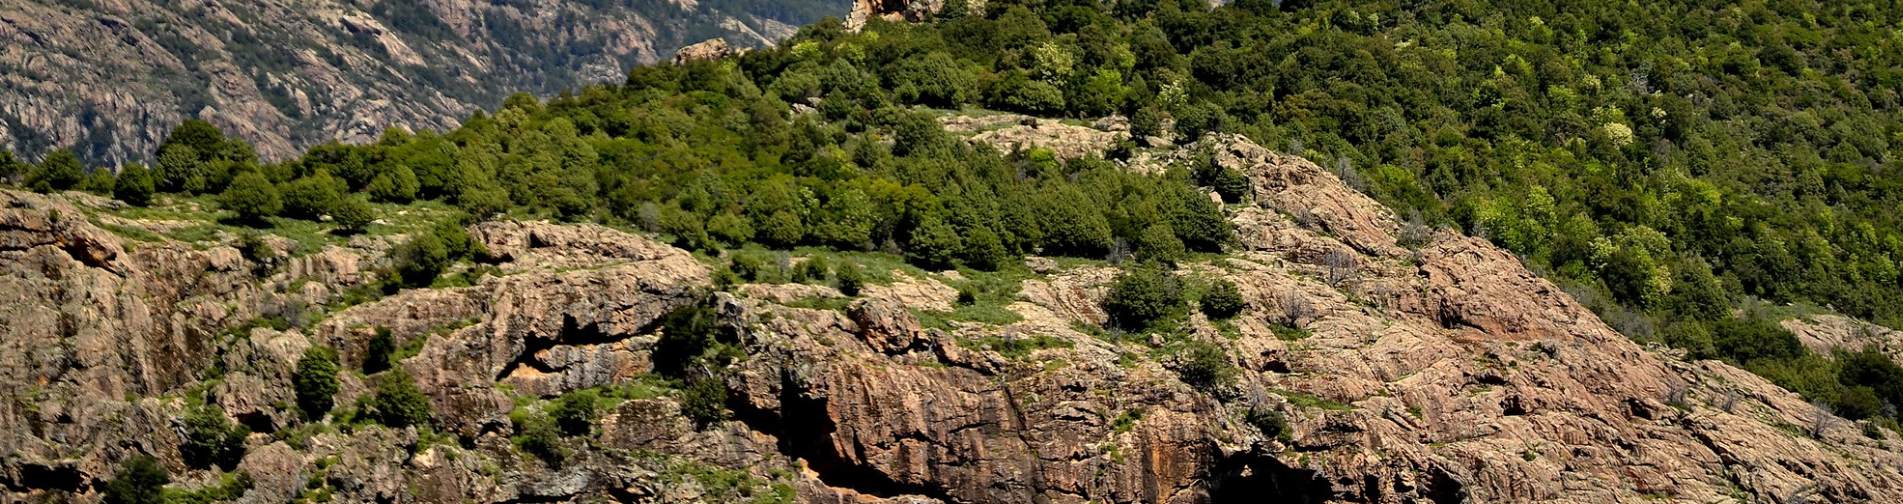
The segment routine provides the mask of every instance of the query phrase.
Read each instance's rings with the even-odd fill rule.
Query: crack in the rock
[[[1000,381],[999,387],[1005,397],[1008,408],[1013,417],[1014,428],[1010,430],[1015,438],[1023,445],[1024,450],[1034,458],[1042,458],[1041,454],[1027,436],[1028,428],[1028,422],[1010,385],[1009,378]],[[1046,489],[1042,464],[1037,464],[1029,473],[1031,478],[1030,487],[1035,495],[1041,495]]]
[[[564,314],[562,326],[559,332],[551,337],[529,337],[524,339],[524,348],[502,368],[493,381],[500,382],[505,380],[520,368],[525,366],[540,372],[553,374],[563,372],[567,367],[555,367],[539,360],[536,355],[546,350],[564,346],[579,346],[608,344],[626,340],[640,335],[653,333],[660,326],[661,320],[651,321],[635,331],[627,333],[609,333],[601,329],[600,322],[590,322],[584,325],[571,314]]]
[[[1268,499],[1277,502],[1312,503],[1318,504],[1337,498],[1330,484],[1319,471],[1296,468],[1283,463],[1278,457],[1262,453],[1251,452],[1228,457],[1219,457],[1213,470],[1210,492],[1211,502],[1225,502]]]
[[[937,486],[898,481],[879,470],[852,462],[838,452],[831,442],[838,428],[826,413],[825,399],[807,397],[801,393],[797,377],[786,371],[782,377],[778,411],[761,409],[736,401],[729,405],[736,419],[752,430],[773,436],[778,440],[776,448],[785,457],[804,461],[822,483],[830,487],[847,489],[886,500],[906,496],[922,496],[945,502],[966,502],[951,495],[947,489]],[[933,446],[944,446],[941,442]]]

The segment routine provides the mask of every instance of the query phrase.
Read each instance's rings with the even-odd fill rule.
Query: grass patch
[[[790,504],[797,501],[796,490],[785,481],[793,479],[793,472],[785,469],[775,469],[770,471],[771,480],[756,477],[746,471],[710,465],[676,456],[657,452],[644,452],[636,455],[650,460],[663,467],[658,477],[663,481],[676,486],[691,480],[701,486],[706,501],[757,504]]]
[[[1332,411],[1350,411],[1355,410],[1353,406],[1304,393],[1286,390],[1276,390],[1276,393],[1282,396],[1292,404],[1298,407],[1312,409],[1320,409]]]
[[[839,251],[816,247],[798,247],[791,251],[793,255],[809,258],[822,258],[836,269],[843,264],[857,265],[864,274],[864,283],[871,285],[889,285],[898,279],[897,273],[902,273],[918,278],[933,278],[938,275],[906,262],[901,255],[883,252],[853,251]],[[733,250],[769,250],[757,245],[750,244],[743,248]]]
[[[970,322],[991,325],[1006,325],[1024,320],[1021,316],[1007,307],[1016,301],[1023,281],[1035,275],[1022,265],[1008,265],[1000,270],[991,272],[966,269],[960,269],[959,274],[964,280],[953,280],[940,276],[939,278],[960,291],[958,304],[950,311],[912,310],[924,326],[950,330],[953,322]]]
[[[217,482],[208,486],[192,489],[184,489],[167,487],[162,490],[162,501],[168,504],[193,504],[235,501],[253,487],[253,481],[249,473],[241,471],[223,473]]]
[[[1131,409],[1121,413],[1112,423],[1114,432],[1119,434],[1126,433],[1132,430],[1137,422],[1141,420],[1142,414],[1141,410]]]
[[[1273,323],[1269,326],[1278,339],[1285,341],[1299,341],[1312,336],[1312,332],[1308,329],[1295,327],[1280,323]]]
[[[128,226],[100,225],[117,234],[141,241],[163,241],[160,236],[202,247],[221,243],[231,236],[241,235],[248,231],[272,234],[291,240],[297,244],[291,255],[295,256],[320,251],[327,245],[347,245],[349,237],[338,233],[336,225],[329,223],[269,216],[261,227],[253,227],[227,219],[230,213],[221,210],[214,195],[191,196],[172,194],[160,196],[152,205],[144,207],[131,206],[107,211],[113,215],[130,220],[168,221],[189,223],[159,233]],[[413,233],[458,215],[458,210],[440,201],[418,201],[406,204],[372,204],[373,212],[383,222],[369,227],[365,233],[374,237]]]
[[[227,230],[225,226],[207,223],[178,228],[162,233],[171,239],[192,244],[201,248],[207,245],[215,244],[221,241]]]
[[[93,224],[120,237],[139,242],[160,243],[166,241],[164,236],[152,231],[143,228],[105,223],[93,218]]]
[[[1057,348],[1070,348],[1074,345],[1066,340],[1046,335],[1037,335],[1029,338],[1007,338],[999,336],[988,336],[981,338],[968,338],[959,340],[958,344],[962,347],[994,351],[1005,357],[1015,360],[1022,360],[1039,350]]]
[[[841,297],[813,296],[798,299],[782,304],[782,306],[806,309],[839,311],[843,312],[854,300],[853,298]]]
[[[1239,339],[1242,335],[1240,329],[1232,320],[1227,319],[1211,320],[1212,325],[1226,338],[1231,339]]]

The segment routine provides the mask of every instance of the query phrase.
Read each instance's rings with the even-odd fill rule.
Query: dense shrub
[[[12,151],[0,146],[0,183],[10,183],[26,171],[27,167]]]
[[[412,237],[391,251],[394,267],[398,278],[404,286],[415,287],[428,287],[453,261],[448,249],[435,234],[422,234]]]
[[[847,296],[854,297],[859,295],[864,284],[865,280],[863,269],[854,263],[845,263],[838,268],[835,279],[837,286],[841,293]]]
[[[591,432],[598,410],[600,399],[598,394],[591,390],[581,390],[566,394],[551,403],[548,412],[563,433],[573,436],[587,435]]]
[[[1142,261],[1156,263],[1167,266],[1172,265],[1187,254],[1187,250],[1184,244],[1169,226],[1161,224],[1156,224],[1145,229],[1138,237],[1135,253],[1137,258]]]
[[[1183,309],[1184,303],[1180,281],[1169,273],[1151,268],[1138,268],[1127,271],[1119,276],[1102,302],[1102,306],[1115,326],[1128,330],[1143,330],[1155,322],[1178,313]]]
[[[370,416],[383,425],[397,428],[427,425],[430,421],[430,404],[427,396],[423,394],[409,374],[399,369],[381,376],[370,402]]]
[[[965,237],[965,250],[961,257],[965,264],[973,268],[985,271],[996,271],[1010,260],[1010,254],[996,233],[985,227],[975,227]]]
[[[155,181],[151,172],[144,164],[133,162],[128,164],[121,168],[113,192],[113,197],[136,206],[145,206],[150,203],[156,190]]]
[[[278,215],[282,208],[282,200],[276,187],[261,174],[254,171],[248,171],[233,178],[229,186],[220,197],[219,202],[226,209],[235,213],[240,220],[251,223],[262,223],[266,217]]]
[[[521,412],[510,415],[516,433],[511,437],[517,447],[537,457],[552,467],[559,467],[567,458],[569,453],[562,440],[555,421],[548,415],[538,412]]]
[[[1199,300],[1200,310],[1209,318],[1218,320],[1231,318],[1237,315],[1246,307],[1246,303],[1242,297],[1236,285],[1231,281],[1219,279],[1213,282]]]
[[[1273,439],[1285,439],[1289,435],[1287,418],[1283,412],[1275,408],[1264,406],[1259,406],[1250,409],[1246,414],[1245,420],[1257,429],[1263,436]]]
[[[339,230],[348,233],[360,233],[366,230],[376,219],[375,211],[363,197],[354,195],[340,198],[336,204],[330,208],[330,214]]]
[[[1220,347],[1206,342],[1192,341],[1185,342],[1171,365],[1182,381],[1199,390],[1214,391],[1225,389],[1234,383],[1237,371],[1224,350]]]
[[[373,337],[367,342],[365,354],[362,364],[362,371],[367,374],[375,374],[392,368],[397,347],[392,332],[387,328],[380,327],[375,330]]]
[[[335,352],[327,347],[314,346],[307,349],[299,361],[293,375],[293,383],[298,406],[308,420],[315,421],[321,420],[334,407],[334,396],[340,388],[337,376],[339,368]]]
[[[727,399],[727,390],[720,379],[712,377],[691,380],[679,396],[682,413],[700,427],[705,427],[726,419],[727,411],[725,404]]]
[[[25,181],[26,186],[33,191],[44,193],[73,189],[79,187],[86,175],[85,169],[76,155],[70,149],[61,149],[48,154],[40,163],[28,169]]]
[[[480,259],[488,254],[480,244],[474,241],[461,226],[452,222],[438,225],[426,232],[417,234],[390,252],[395,272],[402,285],[410,287],[427,287],[445,270],[459,259]]]
[[[308,220],[317,220],[322,216],[330,214],[343,198],[342,194],[344,190],[340,182],[323,171],[314,175],[301,178],[285,184],[282,190],[283,206],[281,212],[282,216]]]
[[[1746,363],[1760,359],[1793,359],[1804,355],[1806,351],[1794,335],[1773,321],[1756,317],[1722,319],[1713,323],[1712,329],[1714,346],[1719,356],[1737,363]]]
[[[135,455],[125,460],[109,481],[104,484],[102,502],[109,504],[161,504],[166,502],[163,491],[164,487],[171,482],[169,472],[153,457],[145,455]]]
[[[229,422],[222,410],[213,405],[203,405],[190,410],[184,419],[184,436],[180,448],[181,456],[188,465],[202,468],[216,465],[227,468],[234,467],[245,453],[245,441],[250,429]]]
[[[831,269],[828,262],[823,257],[815,256],[800,262],[794,270],[793,277],[794,282],[822,284],[826,283],[831,275]]]
[[[1239,203],[1250,194],[1252,190],[1248,177],[1240,171],[1233,168],[1224,168],[1217,171],[1210,185],[1227,203]]]

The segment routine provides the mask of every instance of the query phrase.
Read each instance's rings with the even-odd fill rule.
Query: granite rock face
[[[734,55],[739,52],[722,38],[714,38],[680,48],[674,55],[672,60],[676,65],[699,61],[714,60]]]
[[[1654,499],[1691,502],[1903,502],[1903,437],[1838,418],[1747,372],[1713,361],[1689,362],[1633,344],[1504,250],[1446,230],[1403,241],[1401,221],[1310,162],[1261,149],[1238,137],[1210,137],[1191,146],[1250,176],[1255,193],[1229,210],[1244,242],[1221,261],[1185,261],[1179,275],[1234,281],[1248,307],[1220,324],[1193,313],[1180,337],[1108,333],[1098,302],[1119,273],[1115,265],[1029,258],[1034,270],[1004,307],[1017,317],[999,324],[941,319],[956,307],[958,272],[892,271],[851,299],[824,285],[744,284],[716,292],[710,262],[643,236],[604,226],[498,220],[468,227],[496,273],[459,287],[406,290],[327,310],[311,324],[279,329],[244,324],[295,298],[318,306],[377,277],[382,249],[333,247],[283,262],[263,275],[237,250],[164,241],[132,244],[89,219],[74,197],[0,192],[0,313],[3,317],[0,486],[10,498],[91,502],[119,459],[133,453],[157,454],[183,487],[203,486],[222,470],[187,467],[177,454],[189,397],[202,397],[254,432],[236,469],[252,477],[246,502],[282,502],[321,486],[337,502],[554,501],[719,502],[737,500],[732,481],[768,482],[752,489],[802,503],[1084,502],[1621,502]],[[398,361],[428,398],[434,428],[310,428],[287,404],[294,361],[312,344],[336,348],[346,369],[359,367],[378,328],[407,350]],[[654,372],[669,312],[701,308],[743,356],[712,378],[723,414],[700,422],[688,412],[706,406]],[[553,464],[526,449],[518,419],[554,408],[550,400],[581,389],[618,391],[586,437],[563,437],[563,458]],[[1193,385],[1184,380],[1183,340],[1217,348],[1235,372],[1233,382]],[[1798,328],[1821,345],[1850,346],[1849,323],[1818,317]],[[337,401],[345,410],[371,392],[374,378],[346,372]]]
[[[620,81],[632,65],[667,61],[677,48],[717,35],[745,48],[770,45],[824,16],[842,16],[849,9],[845,0],[793,0],[765,13],[730,11],[715,2],[678,1],[643,3],[542,0],[500,2],[449,0],[381,2],[262,0],[165,2],[149,0],[105,0],[86,2],[24,0],[0,4],[0,69],[0,136],[0,145],[36,159],[43,151],[70,146],[97,165],[149,159],[169,130],[186,118],[202,118],[249,142],[267,159],[283,159],[309,146],[334,140],[356,143],[372,141],[385,129],[444,130],[476,111],[495,108],[509,92],[524,91],[547,95],[595,83]]]

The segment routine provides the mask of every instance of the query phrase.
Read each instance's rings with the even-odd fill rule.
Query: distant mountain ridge
[[[102,165],[149,159],[167,131],[184,119],[199,116],[255,144],[264,158],[278,158],[326,141],[364,142],[390,127],[443,129],[517,91],[550,94],[595,82],[619,81],[629,66],[668,59],[678,47],[718,36],[740,46],[762,46],[789,35],[800,25],[848,12],[846,0],[532,0],[513,2],[458,0],[182,0],[112,0],[70,1],[30,0],[0,5],[0,146],[35,158],[52,149],[71,147],[88,161]]]

